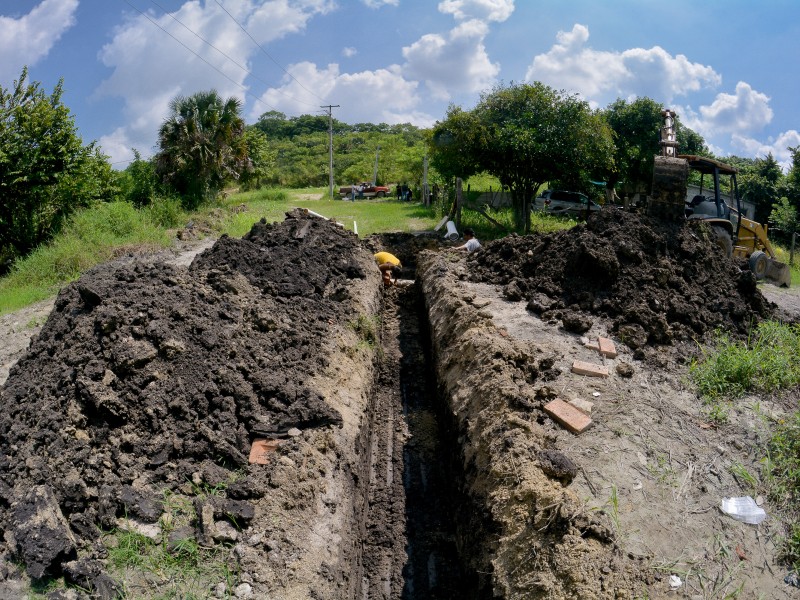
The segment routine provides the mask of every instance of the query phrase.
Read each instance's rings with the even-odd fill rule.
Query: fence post
[[[790,258],[789,262],[790,266],[793,266],[793,259],[797,234],[795,230],[792,235],[792,239],[790,249]]]

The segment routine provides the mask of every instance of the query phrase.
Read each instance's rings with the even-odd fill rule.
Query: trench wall
[[[460,508],[459,553],[467,568],[480,575],[476,598],[633,598],[638,585],[634,571],[614,544],[609,518],[601,513],[588,513],[579,498],[559,480],[546,475],[541,466],[541,451],[553,447],[553,438],[541,424],[546,418],[541,408],[546,401],[536,389],[537,348],[534,342],[513,340],[493,325],[491,313],[469,288],[465,260],[446,253],[423,252],[419,258],[417,280],[423,292],[430,325],[438,385],[460,453],[464,490],[468,505]]]

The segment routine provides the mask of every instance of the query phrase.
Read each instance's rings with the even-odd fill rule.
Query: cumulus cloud
[[[18,78],[24,65],[32,66],[48,55],[63,34],[75,24],[75,13],[79,4],[78,0],[43,0],[28,13],[17,18],[0,16],[0,84],[9,84]]]
[[[475,93],[492,86],[499,71],[499,64],[491,62],[485,48],[483,41],[488,32],[488,26],[482,21],[473,19],[460,24],[446,35],[434,34],[425,35],[411,45],[403,48],[402,52],[406,62],[403,68],[407,77],[424,81],[434,97],[440,100],[449,100],[453,93],[464,92]]]
[[[263,104],[253,108],[251,117],[255,119],[266,110],[265,105],[273,106],[282,112],[295,113],[302,110],[293,99],[302,93],[297,80],[302,80],[305,86],[315,90],[325,101],[341,105],[333,111],[337,118],[346,122],[385,122],[389,124],[411,122],[423,126],[433,122],[432,117],[416,109],[420,99],[417,93],[418,83],[404,79],[400,66],[396,65],[381,69],[351,73],[341,73],[337,64],[333,63],[322,69],[312,62],[302,62],[289,67],[296,80],[285,77],[282,87],[268,89],[261,97]]]
[[[525,79],[529,81],[537,80],[558,89],[579,93],[583,98],[596,104],[605,104],[619,97],[628,98],[645,96],[671,104],[676,97],[706,88],[713,88],[721,84],[721,76],[710,67],[689,61],[685,55],[673,56],[659,46],[648,49],[638,48],[617,52],[595,50],[587,46],[589,31],[585,25],[575,24],[570,32],[562,31],[557,34],[556,44],[546,53],[536,56],[527,71]]]
[[[342,55],[348,58],[356,55],[358,53],[357,52],[356,48],[352,47],[344,47],[342,51]]]
[[[104,138],[111,148],[119,148],[122,143],[139,148],[152,146],[159,126],[167,115],[170,100],[178,95],[189,95],[201,90],[215,89],[224,97],[234,96],[246,101],[245,82],[249,60],[259,49],[237,23],[241,23],[260,45],[303,29],[311,17],[331,11],[332,3],[328,0],[270,0],[266,2],[248,1],[227,4],[228,15],[216,2],[186,2],[172,14],[131,14],[125,23],[115,30],[113,39],[100,50],[99,59],[113,72],[96,90],[96,95],[122,97],[127,125]],[[304,90],[305,112],[317,107],[317,99]],[[103,145],[103,150],[116,160],[118,156]],[[218,51],[204,43],[200,37],[211,43]]]
[[[710,105],[700,107],[699,111],[704,125],[704,130],[710,133],[720,132],[742,134],[761,130],[772,121],[773,112],[769,105],[770,98],[765,94],[756,91],[749,84],[739,81],[733,94],[720,93]]]
[[[514,0],[444,0],[439,3],[438,7],[439,11],[445,14],[452,14],[458,21],[476,19],[487,21],[502,22],[508,19],[514,10]]]
[[[800,146],[800,133],[796,130],[790,130],[780,134],[775,138],[771,138],[766,142],[760,141],[756,139],[738,134],[731,135],[731,145],[736,153],[746,156],[753,156],[763,158],[771,153],[778,163],[780,164],[784,171],[788,171],[791,166],[792,159],[792,155],[788,148]]]

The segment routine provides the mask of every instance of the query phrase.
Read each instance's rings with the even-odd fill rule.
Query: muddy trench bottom
[[[368,452],[369,481],[361,566],[363,599],[468,598],[477,587],[459,557],[457,519],[466,503],[460,492],[462,479],[454,440],[449,434],[442,402],[438,399],[430,346],[430,338],[419,292],[414,286],[403,288],[392,288],[385,291],[379,363]]]

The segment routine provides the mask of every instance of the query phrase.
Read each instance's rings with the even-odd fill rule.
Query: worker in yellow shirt
[[[384,251],[385,252],[379,252],[374,255],[378,267],[382,274],[384,286],[387,287],[393,285],[396,281],[397,275],[399,274],[402,267],[400,260],[392,254]],[[393,281],[392,277],[393,273],[395,277]]]

